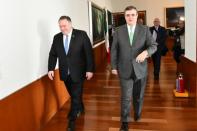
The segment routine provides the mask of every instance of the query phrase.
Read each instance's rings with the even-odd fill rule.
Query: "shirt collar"
[[[132,25],[132,31],[133,33],[135,30],[136,24]],[[127,28],[130,33],[131,27],[131,25],[128,25],[127,23]]]
[[[154,26],[157,31],[159,27],[160,26]]]
[[[68,35],[70,37],[71,37],[73,30],[72,28],[70,32]]]
[[[73,27],[67,36],[70,38],[72,34],[73,30]],[[66,37],[65,33],[64,36]]]

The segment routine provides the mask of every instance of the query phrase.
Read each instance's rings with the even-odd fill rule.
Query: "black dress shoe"
[[[128,131],[128,122],[122,122],[122,124],[120,130],[121,131]]]
[[[140,115],[134,115],[134,121],[136,121],[136,122],[140,120]]]
[[[85,114],[85,111],[83,110],[80,111],[79,110],[76,116],[77,118],[80,117],[80,116]],[[68,119],[72,118],[71,117],[71,112],[69,112],[67,116]]]
[[[75,121],[73,120],[69,120],[68,125],[67,131],[75,131]]]
[[[77,113],[76,117],[79,118],[77,117],[81,117],[80,116],[85,114],[85,111],[83,110],[79,110]],[[71,115],[72,117],[71,113],[72,115],[71,111],[70,111],[67,116],[68,119],[71,119]]]
[[[159,80],[159,75],[154,75],[154,80]]]
[[[85,114],[85,111],[83,110],[79,111],[78,110],[77,117],[81,117],[80,116]]]

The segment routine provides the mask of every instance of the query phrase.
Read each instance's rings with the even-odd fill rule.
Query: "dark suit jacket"
[[[150,28],[151,34],[153,34],[154,29],[157,33],[157,37],[156,40],[157,44],[158,42],[157,51],[160,52],[164,49],[166,41],[167,34],[166,33],[166,29],[164,27],[160,26],[159,25],[158,30],[157,32],[154,26],[153,26],[151,27]]]
[[[67,56],[64,49],[63,40],[63,35],[61,32],[55,35],[53,41],[51,49],[49,54],[48,65],[48,71],[54,70],[56,65],[57,60],[57,58],[59,63],[60,79],[65,81],[68,75],[68,68],[72,79],[77,82],[85,79],[85,73],[88,72],[93,72],[94,68],[93,52],[92,48],[91,43],[88,36],[87,36],[86,32],[79,30],[73,29],[72,35],[71,37],[70,44]]]
[[[135,29],[132,46],[130,45],[129,38],[129,34],[128,32],[127,25],[120,26],[115,32],[113,37],[113,41],[111,51],[111,59],[112,69],[117,69],[120,77],[126,79],[130,77],[132,73],[135,73],[136,77],[139,79],[146,77],[147,73],[147,60],[141,63],[137,63],[136,61],[136,57],[145,50],[149,51],[148,52],[148,55],[151,56],[157,49],[157,44],[153,39],[148,27],[146,26],[137,24],[135,28]],[[132,64],[134,68],[134,72],[132,72]]]

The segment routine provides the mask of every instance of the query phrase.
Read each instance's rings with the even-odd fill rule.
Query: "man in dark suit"
[[[93,56],[93,52],[90,40],[86,33],[86,32],[72,28],[72,23],[70,17],[66,16],[61,16],[59,19],[59,25],[61,32],[55,35],[53,41],[51,49],[49,54],[48,65],[48,76],[52,81],[54,76],[54,71],[56,64],[58,58],[59,65],[60,79],[64,82],[69,94],[71,98],[71,105],[69,115],[68,131],[74,131],[75,127],[75,121],[78,116],[82,113],[84,112],[84,106],[82,101],[83,83],[85,79],[89,80],[93,77],[94,63]]]
[[[173,51],[173,56],[176,62],[179,63],[180,63],[180,56],[184,54],[185,54],[185,22],[180,20],[177,26],[177,29],[173,31],[174,40]]]
[[[158,43],[157,50],[152,56],[153,63],[154,69],[154,79],[157,80],[159,79],[160,67],[161,62],[162,50],[163,52],[166,47],[165,42],[166,44],[166,37],[167,37],[166,33],[166,29],[164,27],[160,26],[160,22],[159,18],[155,18],[153,24],[154,22],[154,26],[150,27],[150,30],[152,34],[154,40]]]
[[[134,120],[137,121],[140,119],[143,101],[144,92],[146,84],[147,70],[147,58],[151,56],[155,52],[157,48],[157,43],[153,39],[150,32],[148,27],[137,23],[137,19],[138,15],[136,7],[132,6],[126,7],[124,12],[125,18],[127,24],[119,27],[115,32],[113,38],[113,42],[111,50],[111,58],[112,70],[112,74],[118,75],[120,79],[121,91],[121,120],[122,124],[120,130],[121,131],[128,131],[128,122],[131,121],[130,114],[131,103],[131,99],[133,100],[134,112]]]

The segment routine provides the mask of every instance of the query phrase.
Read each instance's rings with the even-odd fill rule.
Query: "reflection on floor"
[[[145,94],[144,100],[144,104],[142,114],[142,119],[138,122],[132,121],[129,125],[129,129],[133,131],[157,131],[155,130],[171,131],[175,129],[178,131],[192,131],[197,130],[197,107],[195,104],[194,100],[187,98],[175,98],[173,95],[173,90],[175,86],[176,72],[176,64],[172,58],[171,52],[169,52],[168,55],[162,58],[160,81],[154,81],[153,76],[153,70],[151,61],[149,61],[149,68],[148,81]],[[120,123],[120,89],[119,81],[117,77],[110,74],[105,65],[95,73],[94,79],[85,83],[84,92],[84,97],[83,95],[86,110],[85,115],[79,118],[76,123],[76,131],[119,131]],[[68,112],[69,106],[69,101],[64,106],[41,131],[66,131],[67,123],[66,117]]]

